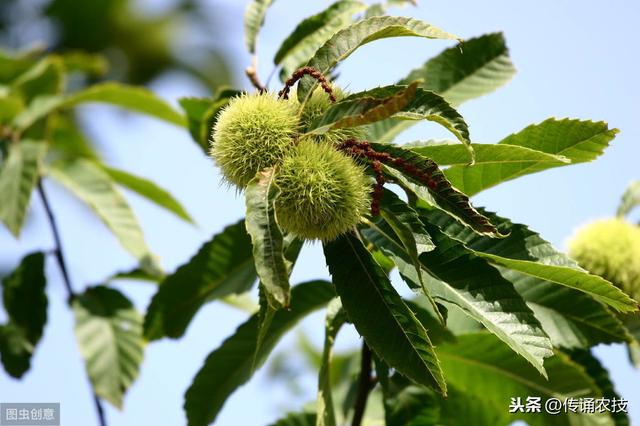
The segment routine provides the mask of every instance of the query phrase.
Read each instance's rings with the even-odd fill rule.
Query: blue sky
[[[612,215],[622,192],[630,180],[640,178],[638,166],[640,133],[639,115],[640,83],[636,76],[640,63],[635,51],[640,4],[633,2],[581,2],[574,0],[544,0],[533,2],[482,1],[420,1],[420,7],[397,11],[432,23],[465,38],[499,30],[504,32],[518,73],[512,82],[495,94],[470,102],[461,108],[476,142],[492,142],[550,116],[605,120],[622,131],[603,157],[595,163],[568,167],[529,176],[486,191],[475,198],[474,203],[529,225],[561,249],[576,227],[590,220]],[[172,270],[195,253],[200,244],[243,215],[243,200],[220,183],[219,173],[182,130],[147,118],[130,116],[106,107],[88,106],[82,111],[107,163],[153,179],[174,193],[193,215],[199,226],[192,228],[131,194],[127,194],[144,226],[145,236],[167,270]],[[127,395],[123,413],[108,407],[109,424],[114,426],[183,425],[182,396],[206,355],[242,322],[245,315],[221,304],[209,304],[195,318],[185,337],[178,341],[163,341],[149,345],[139,379]],[[33,361],[32,369],[21,382],[0,374],[0,399],[4,402],[61,402],[64,425],[91,425],[95,419],[88,384],[72,332],[72,316],[64,305],[65,295],[57,269],[51,260],[48,264],[49,323]],[[99,221],[88,214],[85,208],[54,184],[48,185],[59,220],[76,290],[99,282],[115,271],[129,268],[133,263]],[[353,91],[393,82],[452,43],[398,38],[366,45],[340,67],[340,84]],[[277,417],[280,410],[314,398],[315,376],[301,377],[304,392],[289,403],[284,388],[268,384],[263,371],[229,400],[218,420],[217,425],[266,424]],[[322,9],[328,2],[280,0],[270,9],[259,45],[259,70],[264,79],[271,70],[273,53],[299,20]],[[25,253],[52,243],[40,202],[34,198],[27,228],[18,243],[4,230],[0,230],[0,270],[8,270]],[[640,372],[631,369],[621,346],[598,347],[597,351],[624,397],[628,399],[635,424],[640,422]],[[242,15],[245,2],[209,0],[210,7],[223,9],[224,39],[210,40],[232,52],[238,77],[237,85],[247,85],[240,71],[250,63],[242,42]],[[182,75],[172,74],[159,78],[151,87],[173,103],[178,96],[204,94],[202,89]],[[294,282],[327,276],[318,245],[306,246],[294,273]],[[146,284],[131,282],[118,284],[144,310],[154,289]],[[440,128],[422,123],[399,138],[403,141],[447,136]],[[316,314],[302,326],[318,342],[322,334],[322,315]],[[347,332],[339,337],[339,347],[350,347],[358,340],[354,332]],[[278,350],[291,349],[294,338],[290,335]],[[157,2],[145,1],[143,7],[156,8]]]

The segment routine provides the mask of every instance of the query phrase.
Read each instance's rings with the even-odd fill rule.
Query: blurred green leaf
[[[347,319],[346,313],[342,308],[339,297],[330,302],[327,311],[325,322],[325,337],[318,383],[318,393],[316,405],[317,415],[317,421],[316,426],[335,426],[336,422],[331,385],[331,368],[333,345],[336,337],[340,329]]]
[[[246,8],[244,18],[245,44],[250,54],[255,54],[258,36],[260,29],[264,23],[266,12],[273,2],[273,0],[250,0],[250,1]]]
[[[621,201],[618,207],[616,214],[619,217],[623,217],[627,215],[630,211],[640,204],[640,181],[633,181],[626,190],[622,197]]]
[[[226,106],[231,98],[237,96],[242,92],[232,89],[223,89],[213,98],[180,98],[179,103],[186,114],[189,130],[192,137],[207,155],[209,153],[211,133],[218,116],[219,111]]]
[[[472,418],[474,426],[506,426],[510,423],[507,412],[503,407],[497,405],[466,394],[454,387],[450,387],[449,395],[445,399],[426,389],[413,385],[405,379],[397,375],[392,375],[388,385],[383,385],[385,409],[386,426],[436,426],[440,425],[455,426],[467,426]]]
[[[315,68],[327,76],[338,63],[345,59],[359,47],[375,40],[392,37],[411,36],[422,37],[432,39],[449,39],[458,40],[456,36],[445,32],[427,23],[410,18],[401,17],[379,16],[365,19],[358,22],[337,32],[319,48],[306,65]],[[298,87],[297,97],[302,103],[318,84],[307,79],[302,79]]]
[[[48,56],[38,62],[15,79],[11,84],[11,91],[22,96],[27,104],[39,96],[56,95],[62,92],[64,85],[64,69],[62,61],[57,56]]]
[[[56,114],[51,116],[47,124],[47,138],[51,145],[49,150],[53,151],[53,157],[65,160],[72,160],[81,157],[96,161],[99,161],[99,155],[94,149],[91,143],[81,129],[73,114],[68,113],[66,114]]]
[[[134,175],[124,171],[103,165],[103,168],[110,177],[118,184],[131,190],[159,206],[173,213],[178,217],[189,223],[194,224],[193,220],[179,202],[168,192],[150,180]]]
[[[42,335],[47,319],[47,310],[48,302],[45,290],[46,281],[45,272],[45,256],[41,251],[27,255],[23,258],[17,268],[9,275],[2,279],[2,300],[9,322],[0,326],[0,353],[2,362],[7,373],[13,377],[20,378],[30,368],[30,361],[36,346]]]
[[[254,314],[251,318],[240,326],[233,335],[223,342],[219,348],[210,353],[186,393],[184,406],[187,416],[189,426],[204,426],[213,423],[227,399],[236,389],[250,379],[253,371],[255,350],[258,330],[258,314]],[[276,312],[255,361],[255,367],[260,367],[283,335],[292,328],[305,316],[323,306],[336,296],[330,283],[322,281],[312,281],[292,287],[290,310],[280,310]]]
[[[81,354],[85,362],[86,369],[96,395],[108,401],[118,408],[122,408],[123,396],[138,375],[145,345],[142,335],[142,317],[127,298],[117,290],[101,286],[97,286],[88,289],[72,300],[72,307],[75,317],[75,332]]]
[[[316,420],[317,416],[316,413],[308,412],[293,412],[287,413],[284,417],[269,425],[270,426],[317,426]]]
[[[334,285],[350,320],[372,350],[392,367],[415,382],[433,389],[446,395],[446,384],[427,332],[394,289],[385,273],[374,260],[355,234],[346,234],[324,245],[324,252]]]
[[[126,200],[117,189],[112,179],[100,166],[90,160],[80,159],[75,161],[55,163],[48,169],[48,174],[91,208],[117,238],[123,248],[143,263],[153,263],[153,256],[144,239],[142,230],[134,214]]]
[[[602,365],[598,359],[587,350],[570,351],[569,355],[574,362],[583,366],[586,372],[595,382],[598,387],[602,392],[604,397],[612,400],[614,399],[619,401],[623,398],[616,392],[614,385],[611,380],[609,373]],[[612,412],[611,415],[614,426],[630,426],[630,419],[628,413],[621,411]]]
[[[253,261],[251,241],[246,231],[244,220],[227,227],[200,248],[197,254],[162,281],[147,310],[144,325],[145,337],[150,340],[155,340],[165,336],[177,338],[182,336],[194,315],[206,302],[232,294],[240,294],[250,290],[257,277]]]
[[[85,103],[106,103],[151,116],[163,120],[181,127],[186,126],[186,121],[184,117],[167,103],[159,98],[152,92],[145,88],[125,85],[118,83],[108,82],[91,86],[78,92],[62,96],[41,96],[35,99],[28,108],[15,118],[14,125],[20,130],[26,129],[37,121],[58,110],[73,107]]]
[[[13,235],[18,238],[24,222],[32,194],[40,175],[42,163],[46,152],[46,144],[40,141],[25,140],[9,143],[8,155],[0,164],[0,192],[2,199],[0,206],[0,221],[4,223]]]

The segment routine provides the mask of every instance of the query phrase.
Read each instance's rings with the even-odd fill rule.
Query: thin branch
[[[369,394],[375,383],[372,379],[372,357],[371,350],[363,340],[361,355],[361,366],[357,394],[354,406],[354,414],[352,422],[352,426],[360,426],[363,419]]]
[[[52,209],[43,185],[40,178],[37,183],[38,192],[42,200],[43,204],[49,223],[53,235],[55,247],[53,251],[63,278],[63,281],[68,293],[68,302],[70,303],[76,295],[71,284],[70,275],[69,276],[67,265],[63,251],[59,229]],[[105,426],[107,425],[103,407],[99,397],[93,392],[93,396],[100,426]]]
[[[254,87],[261,93],[267,92],[266,86],[262,84],[259,78],[257,71],[257,60],[255,55],[252,60],[252,65],[245,69],[245,73],[248,78]]]

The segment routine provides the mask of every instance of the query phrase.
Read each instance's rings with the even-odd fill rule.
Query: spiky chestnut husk
[[[612,218],[595,221],[581,228],[569,242],[569,254],[583,267],[593,273],[601,276],[610,281],[638,301],[640,301],[640,228],[621,219]]]
[[[353,159],[337,151],[334,146],[326,142],[318,143],[310,138],[304,138],[284,160],[280,166],[275,181],[281,192],[276,201],[276,216],[281,228],[299,237],[312,240],[330,241],[355,227],[367,212],[370,204],[371,181],[366,175],[363,168],[355,163]]]
[[[312,94],[305,105],[300,118],[301,131],[304,132],[314,120],[322,116],[327,109],[331,106],[331,102],[328,96],[321,88],[317,88]],[[321,135],[312,135],[311,137],[318,142],[326,142],[334,144],[338,144],[349,139],[362,139],[364,136],[364,131],[358,127],[350,127],[331,130]],[[333,91],[338,102],[346,97],[345,93],[340,89],[334,86]]]
[[[232,99],[220,113],[212,132],[211,154],[226,180],[242,189],[254,178],[257,172],[280,163],[284,157],[294,146],[294,138],[298,124],[296,106],[293,102],[277,99],[269,93],[245,95]]]

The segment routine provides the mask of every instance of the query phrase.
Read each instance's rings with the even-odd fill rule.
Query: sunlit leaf
[[[117,290],[101,286],[90,288],[75,298],[72,303],[76,323],[75,331],[81,355],[85,361],[86,369],[92,384],[95,394],[105,399],[117,407],[121,408],[124,394],[136,378],[143,358],[144,342],[142,335],[142,317],[135,309],[131,302]]]
[[[300,22],[290,35],[284,41],[274,56],[274,65],[282,64],[282,76],[286,79],[294,71],[305,64],[324,43],[334,34],[352,23],[352,16],[366,7],[361,1],[342,0],[334,3],[323,11]]]
[[[92,209],[117,238],[123,248],[143,263],[152,262],[152,255],[144,239],[142,230],[134,214],[126,200],[117,189],[109,175],[99,166],[93,162],[85,159],[80,159],[72,162],[55,163],[48,171],[51,176]]]
[[[552,354],[550,341],[539,322],[510,282],[503,278],[498,271],[486,261],[467,249],[458,241],[448,237],[432,225],[424,223],[437,249],[419,255],[423,269],[435,278],[428,281],[429,290],[436,298],[455,304],[469,316],[483,325],[544,374],[543,360]],[[375,246],[391,253],[397,252],[398,247],[384,235],[373,228],[361,231]],[[411,265],[404,265],[404,276],[418,283],[417,271],[411,272]]]
[[[112,179],[118,184],[131,190],[159,206],[174,214],[178,217],[189,223],[193,223],[193,220],[180,203],[168,192],[150,180],[137,176],[122,170],[106,166],[102,167]]]
[[[9,144],[7,157],[0,164],[0,192],[2,200],[0,204],[0,221],[5,224],[12,234],[17,238],[23,226],[32,193],[35,187],[41,171],[41,165],[46,152],[46,143],[28,140]]]
[[[562,156],[550,154],[519,146],[513,145],[491,144],[475,144],[471,144],[475,153],[475,166],[483,164],[503,164],[509,166],[516,164],[525,166],[533,164],[544,163],[548,162],[556,165],[569,164],[570,160]],[[468,151],[458,143],[454,142],[443,142],[428,141],[424,142],[413,142],[402,145],[402,146],[431,159],[441,166],[457,165],[466,166],[469,162],[469,158]]]
[[[420,87],[432,91],[441,95],[453,105],[459,105],[464,102],[492,92],[504,85],[512,78],[516,71],[511,61],[504,37],[501,33],[494,33],[466,40],[458,46],[447,49],[418,68],[413,70],[400,82],[406,84],[414,81],[421,80]]]
[[[118,106],[122,108],[151,116],[182,127],[186,125],[186,119],[167,103],[159,98],[152,92],[145,88],[125,85],[118,83],[108,82],[94,85],[75,93],[58,96],[41,96],[35,99],[29,107],[14,119],[14,125],[19,129],[26,129],[38,120],[60,109],[69,108],[85,103],[104,103]]]
[[[618,132],[618,129],[609,129],[607,123],[566,119],[558,120],[551,118],[539,124],[529,126],[520,132],[511,135],[499,142],[499,144],[525,147],[550,154],[563,156],[569,159],[573,164],[591,161],[600,156]],[[487,164],[481,164],[470,166],[453,166],[444,172],[454,186],[470,196],[495,185],[522,176],[554,167],[562,166],[562,163],[538,162],[540,163]]]
[[[609,343],[626,341],[629,337],[621,323],[604,305],[586,294],[562,285],[516,271],[500,268],[501,273],[507,280],[511,281],[540,321],[555,345],[570,348],[582,347],[587,348],[601,342]],[[541,267],[548,265],[564,266],[580,273],[586,273],[576,263],[524,225],[512,223],[508,220],[489,212],[483,212],[508,236],[499,240],[478,236],[444,214],[435,210],[426,210],[420,209],[420,213],[424,219],[437,226],[448,235],[462,242],[477,254],[483,253],[510,259],[528,260],[537,263]],[[591,278],[585,275],[587,283]]]
[[[245,10],[244,21],[245,43],[250,54],[254,54],[256,50],[256,46],[259,32],[264,22],[265,16],[268,9],[270,7],[274,0],[250,0],[250,1]]]
[[[394,37],[413,36],[434,39],[443,39],[458,40],[456,36],[445,32],[427,23],[412,18],[383,16],[377,16],[362,20],[350,26],[339,31],[323,44],[306,65],[317,69],[327,76],[335,66],[350,55],[359,47],[375,40]],[[302,101],[311,93],[316,84],[310,80],[304,79],[299,82],[297,98]]]

